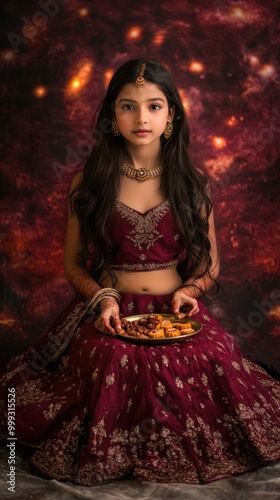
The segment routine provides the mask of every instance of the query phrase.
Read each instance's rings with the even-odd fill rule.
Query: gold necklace
[[[154,169],[149,170],[144,168],[136,169],[128,165],[126,159],[123,163],[122,168],[122,174],[123,174],[129,178],[141,182],[151,179],[156,179],[154,178],[160,177],[164,170],[164,165],[162,161],[159,166],[154,168]]]

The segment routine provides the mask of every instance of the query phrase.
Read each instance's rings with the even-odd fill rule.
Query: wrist
[[[102,312],[105,308],[114,307],[119,304],[118,303],[114,298],[103,298],[99,303],[99,305]]]
[[[189,297],[195,298],[203,293],[199,286],[194,283],[185,283],[178,287],[175,292],[179,292],[182,291],[186,293]]]
[[[119,293],[115,289],[111,288],[104,288],[102,289],[101,289],[93,296],[88,305],[88,308],[89,312],[93,312],[98,304],[99,306],[102,300],[103,302],[105,299],[113,301],[111,303],[111,304],[117,302],[119,305],[121,297]]]

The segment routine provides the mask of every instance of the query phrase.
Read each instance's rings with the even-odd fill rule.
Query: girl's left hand
[[[186,287],[187,288],[182,288],[174,292],[172,302],[172,307],[174,315],[177,315],[182,312],[182,309],[186,309],[187,313],[186,313],[189,317],[198,312],[199,312],[199,308],[197,300],[189,295],[188,294],[188,288]]]

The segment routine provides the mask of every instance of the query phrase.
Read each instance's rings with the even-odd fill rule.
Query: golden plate
[[[137,338],[122,334],[118,334],[116,335],[118,338],[134,344],[155,345],[159,345],[170,344],[184,341],[197,334],[202,328],[202,324],[198,321],[192,319],[187,316],[182,319],[177,319],[174,315],[170,314],[163,314],[157,313],[162,316],[163,319],[169,320],[173,322],[184,324],[185,323],[190,323],[195,332],[189,334],[172,337],[167,337],[154,339],[150,338]],[[140,315],[129,316],[121,318],[130,321],[134,321],[143,318],[147,317],[151,314],[144,314]],[[150,313],[153,314],[158,314],[156,313]]]

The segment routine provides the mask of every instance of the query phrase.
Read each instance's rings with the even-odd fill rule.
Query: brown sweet
[[[135,320],[130,321],[126,319],[122,319],[122,329],[121,334],[128,337],[148,339],[153,339],[168,337],[174,337],[182,335],[186,335],[194,332],[195,331],[192,327],[191,323],[180,323],[163,318],[160,314],[150,314]]]

